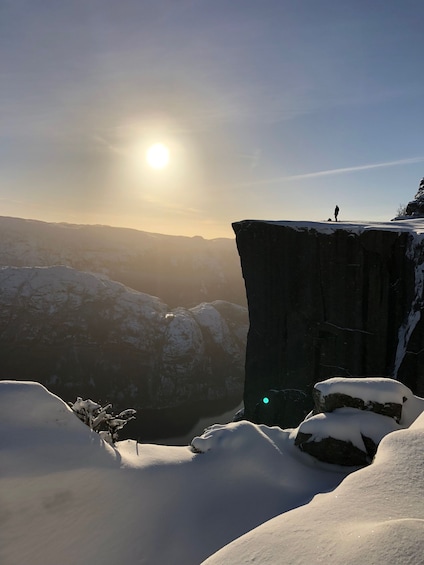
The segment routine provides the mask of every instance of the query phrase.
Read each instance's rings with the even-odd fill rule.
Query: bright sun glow
[[[164,144],[160,143],[156,143],[150,147],[147,151],[146,156],[147,162],[149,166],[155,169],[164,169],[168,165],[169,161],[169,150]]]

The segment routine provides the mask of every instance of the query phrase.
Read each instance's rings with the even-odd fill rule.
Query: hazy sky
[[[231,222],[245,218],[327,220],[338,203],[341,220],[390,220],[399,206],[412,199],[424,174],[424,107],[423,42],[424,2],[415,0],[0,0],[0,215],[77,223],[99,223],[164,233],[210,237],[232,236]],[[170,149],[170,165],[159,171],[148,166],[144,155],[149,146],[159,141]]]

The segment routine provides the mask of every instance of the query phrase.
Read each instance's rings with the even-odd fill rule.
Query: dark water
[[[216,401],[200,401],[193,404],[187,404],[177,407],[162,409],[144,409],[139,411],[135,420],[129,422],[119,434],[119,439],[134,439],[141,443],[154,443],[166,445],[188,445],[195,435],[200,435],[205,428],[215,423],[227,423],[232,421],[234,415],[242,406],[242,400],[239,397]]]

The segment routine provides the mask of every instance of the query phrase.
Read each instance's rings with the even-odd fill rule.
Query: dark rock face
[[[394,418],[398,422],[400,422],[403,404],[391,402],[382,403],[373,401],[365,401],[361,398],[354,397],[341,393],[336,393],[323,397],[319,391],[314,389],[313,393],[314,399],[314,413],[331,412],[340,408],[348,407],[366,411],[371,411],[378,414]]]
[[[250,320],[246,355],[245,400],[245,417],[254,421],[256,405],[269,389],[280,390],[294,388],[307,392],[310,399],[314,383],[335,375],[375,375],[396,376],[418,395],[424,395],[424,380],[418,376],[424,373],[424,324],[420,320],[423,285],[423,249],[421,241],[407,222],[385,225],[383,229],[373,226],[346,225],[331,223],[271,222],[246,220],[233,224],[245,282]],[[299,422],[290,423],[295,427]]]
[[[295,389],[288,389],[284,390],[268,390],[256,405],[253,416],[256,423],[271,426],[278,425],[283,428],[291,427],[293,422],[299,422],[304,419],[309,411],[310,400],[304,391]]]
[[[171,309],[159,299],[133,290],[106,277],[77,271],[66,266],[25,268],[7,267],[0,268],[0,347],[1,354],[0,379],[36,380],[64,399],[74,401],[77,396],[92,398],[101,403],[114,402],[114,408],[162,408],[191,402],[241,397],[243,387],[245,342],[248,324],[246,308],[221,301],[202,303],[191,309],[179,308]]]
[[[370,464],[377,450],[377,446],[371,438],[361,435],[361,437],[366,447],[365,451],[348,442],[332,437],[321,438],[317,441],[312,440],[312,434],[306,434],[298,432],[295,439],[295,445],[308,454],[323,462],[337,465],[348,466],[364,466]]]

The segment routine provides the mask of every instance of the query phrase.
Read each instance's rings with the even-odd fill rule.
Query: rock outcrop
[[[233,223],[245,281],[250,321],[246,354],[245,401],[245,417],[254,421],[258,403],[271,390],[300,389],[311,399],[313,386],[317,382],[335,375],[346,377],[360,375],[396,377],[417,394],[424,395],[424,323],[421,319],[423,292],[424,253],[421,233],[424,223],[406,221],[383,224],[365,224],[247,221]],[[279,425],[285,414],[281,414],[272,424]],[[312,409],[312,401],[308,400],[304,410]],[[299,423],[292,421],[291,427]]]
[[[424,399],[417,397],[404,385],[396,380],[384,378],[333,378],[316,384],[314,390],[315,407],[313,411],[299,426],[294,432],[294,443],[302,451],[323,462],[345,466],[363,466],[371,463],[377,451],[379,443],[387,434],[400,429],[409,427],[424,410]]]
[[[205,400],[241,397],[243,388],[245,344],[248,322],[246,308],[223,301],[200,304],[190,309],[180,307],[171,309],[159,299],[133,290],[104,276],[85,273],[63,266],[50,267],[0,267],[0,379],[37,380],[67,400],[75,400],[76,396],[91,397],[101,403],[114,402],[114,408],[161,408]]]

